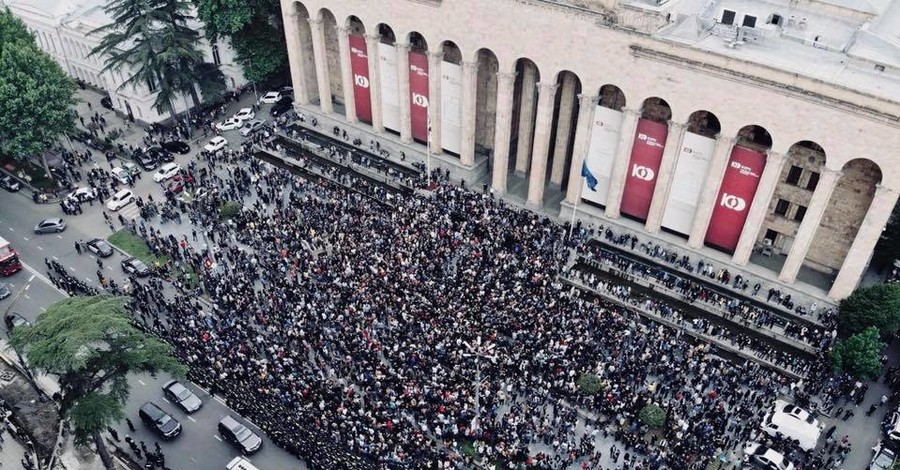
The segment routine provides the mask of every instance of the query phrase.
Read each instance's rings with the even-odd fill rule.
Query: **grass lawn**
[[[129,254],[141,260],[149,266],[153,266],[165,264],[170,259],[166,256],[160,255],[155,255],[150,249],[146,242],[126,229],[121,229],[108,237],[107,240],[112,244]]]

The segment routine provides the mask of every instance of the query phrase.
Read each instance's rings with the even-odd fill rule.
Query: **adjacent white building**
[[[149,84],[137,87],[121,86],[127,78],[123,72],[103,71],[104,63],[102,57],[90,56],[90,52],[101,40],[100,35],[91,34],[92,31],[111,22],[111,18],[104,10],[107,0],[0,0],[4,4],[25,23],[35,36],[38,46],[49,54],[72,76],[108,93],[116,110],[126,115],[132,115],[137,120],[150,123],[167,119],[168,113],[162,115],[153,108],[155,92]],[[237,88],[246,83],[240,67],[235,61],[234,53],[227,41],[211,44],[203,38],[199,46],[208,61],[219,65],[226,78],[226,87]],[[196,20],[195,25],[203,37],[203,24]],[[178,110],[183,110],[186,103],[175,103]]]

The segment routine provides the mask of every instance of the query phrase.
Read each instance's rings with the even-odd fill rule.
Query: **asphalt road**
[[[91,253],[76,254],[74,241],[108,237],[112,232],[104,221],[101,204],[83,205],[84,213],[77,216],[65,216],[58,204],[35,205],[26,194],[0,191],[0,236],[8,240],[19,253],[24,269],[9,277],[0,279],[9,285],[12,295],[0,302],[0,312],[16,312],[32,322],[50,305],[64,298],[64,294],[48,281],[46,259],[57,260],[76,277],[98,287],[97,258]],[[144,375],[129,376],[131,392],[125,412],[138,429],[132,434],[123,421],[118,427],[120,440],[130,433],[136,441],[144,440],[151,450],[158,439],[166,457],[166,465],[171,469],[220,470],[240,452],[218,437],[217,422],[227,414],[239,416],[224,404],[192,384],[188,384],[204,402],[204,407],[190,417],[164,398],[160,386],[171,377],[161,375],[155,378]],[[183,424],[183,433],[171,442],[161,441],[139,421],[137,410],[145,401],[154,401]],[[249,458],[260,469],[299,469],[306,468],[298,459],[274,445],[252,423],[241,420],[265,439],[263,449]],[[114,279],[121,287],[129,281],[119,265],[123,257],[117,252],[103,260],[103,276]],[[141,180],[136,181],[134,192],[145,199],[149,193],[158,201],[164,200],[162,187],[152,181],[152,172],[143,172]],[[35,235],[32,227],[43,218],[64,217],[68,225],[66,230],[60,234]],[[186,167],[197,147],[189,155],[176,155],[176,161]],[[236,146],[240,140],[236,132],[226,132],[226,136],[231,144]],[[6,347],[4,325],[0,347]],[[134,210],[133,206],[122,210],[127,213]],[[190,233],[189,223],[183,226]],[[110,169],[104,161],[101,166]],[[123,440],[123,449],[129,449]]]

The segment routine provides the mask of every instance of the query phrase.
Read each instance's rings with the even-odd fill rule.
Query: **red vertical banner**
[[[428,109],[429,97],[428,60],[425,54],[418,52],[409,52],[409,81],[410,103],[411,131],[413,138],[422,142],[427,142],[428,136]]]
[[[354,99],[357,117],[361,121],[371,124],[372,120],[371,97],[368,64],[368,58],[367,45],[365,39],[362,35],[349,35],[350,53],[350,61],[353,78],[353,83]]]
[[[646,119],[641,118],[638,122],[624,188],[620,209],[622,213],[645,221],[648,215],[666,142],[668,131],[667,125]]]
[[[759,183],[760,178],[766,164],[766,157],[765,153],[737,146],[733,146],[730,159],[721,184],[711,217],[705,240],[707,244],[733,252],[738,242]]]

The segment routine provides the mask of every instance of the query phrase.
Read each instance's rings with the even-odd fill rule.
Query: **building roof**
[[[671,22],[656,32],[655,36],[705,50],[772,67],[874,95],[895,102],[900,101],[900,0],[670,0],[658,8],[668,14]]]

